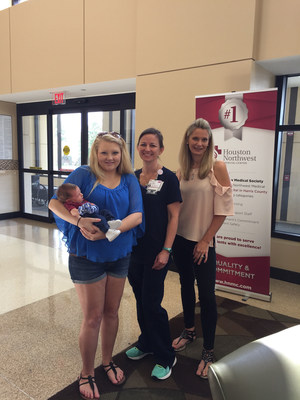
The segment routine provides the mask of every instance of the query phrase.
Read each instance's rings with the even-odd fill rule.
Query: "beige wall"
[[[2,94],[11,93],[11,78],[10,69],[11,65],[10,60],[10,48],[9,25],[9,10],[7,9],[0,12],[0,52],[1,56],[0,69],[0,93]]]
[[[3,56],[0,68],[0,94],[55,88],[86,83],[101,82],[165,72],[250,60],[267,60],[298,55],[299,49],[300,26],[297,20],[300,10],[300,2],[296,0],[225,0],[206,1],[202,0],[112,0],[31,0],[0,12],[0,50]]]
[[[286,270],[300,273],[299,257],[300,251],[300,246],[299,242],[284,240],[277,238],[271,238],[271,259],[270,263],[272,267],[275,267]]]
[[[21,92],[80,84],[84,82],[84,57],[83,40],[84,36],[83,23],[83,0],[32,0],[10,8],[11,28],[11,60],[12,82],[12,92]]]
[[[251,59],[239,62],[220,64],[204,67],[175,71],[173,72],[142,76],[137,78],[136,111],[136,135],[149,126],[153,126],[161,130],[165,137],[165,151],[162,158],[172,170],[178,169],[178,162],[177,157],[181,140],[187,126],[192,122],[195,117],[195,96],[234,91],[249,90],[252,63]],[[139,161],[136,157],[136,165],[139,165]]]
[[[257,0],[257,16],[256,23],[257,32],[254,56],[256,60],[266,60],[293,56],[295,55],[299,55],[299,50],[300,26],[299,22],[300,8],[300,4],[299,0]]]
[[[186,0],[154,0],[150,2],[146,0],[140,0],[138,4],[137,35],[137,75],[149,74],[164,71],[168,71],[236,61],[252,58],[254,31],[255,7],[255,0],[240,1],[236,0],[216,0],[212,1]]]
[[[85,83],[101,82],[136,77],[136,4],[138,0],[112,0],[108,1],[90,0],[85,0]]]

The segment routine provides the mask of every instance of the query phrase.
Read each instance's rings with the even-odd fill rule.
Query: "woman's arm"
[[[70,223],[70,224],[77,225],[78,217],[69,212],[59,200],[55,199],[51,199],[49,203],[48,208],[59,217],[64,220]]]
[[[133,213],[128,216],[122,220],[122,225],[118,228],[121,232],[125,232],[133,228],[138,225],[142,222],[142,213]],[[94,241],[107,238],[103,232],[102,232],[97,228],[96,227],[97,231],[93,232],[88,231],[85,227],[81,227],[81,232],[84,237],[89,240]],[[90,220],[95,220],[95,219],[90,218],[92,219]],[[82,219],[81,221],[80,219],[80,225],[81,223]],[[98,222],[100,220],[98,219],[97,219]]]
[[[77,217],[78,219],[80,216],[78,209],[74,208],[73,207],[70,211],[70,212],[72,215]]]
[[[222,161],[216,161],[214,165],[214,174],[217,180],[220,184],[222,186],[226,187],[231,186],[231,182],[227,169],[226,164]]]
[[[93,232],[99,232],[99,229],[92,223],[94,222],[98,222],[101,220],[98,218],[83,218],[76,216],[72,215],[64,206],[59,200],[55,199],[51,199],[48,206],[50,210],[54,213],[60,218],[71,224],[75,225],[81,228],[85,228],[88,231],[92,233]]]
[[[221,215],[214,215],[211,224],[203,237],[197,244],[194,249],[194,261],[199,265],[202,261],[206,262],[208,256],[209,244],[223,224],[227,216]],[[214,173],[217,180],[221,186],[227,187],[231,186],[231,181],[227,169],[226,164],[222,161],[216,161],[214,165]],[[206,257],[201,258],[202,253]]]
[[[168,222],[166,235],[164,245],[163,247],[170,248],[172,247],[175,237],[177,231],[180,206],[180,202],[170,203],[167,207],[168,211]],[[157,256],[155,260],[152,268],[158,270],[163,269],[168,262],[170,254],[167,250],[162,250]]]
[[[140,212],[136,212],[129,215],[123,219],[120,227],[121,228],[117,228],[122,232],[124,232],[128,231],[133,228],[142,223],[142,213]]]

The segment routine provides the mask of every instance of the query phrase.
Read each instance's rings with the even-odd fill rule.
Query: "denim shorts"
[[[109,262],[103,262],[103,263],[91,261],[84,257],[79,257],[69,254],[69,270],[71,278],[74,283],[79,283],[84,284],[93,283],[104,279],[107,275],[118,278],[126,278],[128,273],[130,255],[115,261]]]

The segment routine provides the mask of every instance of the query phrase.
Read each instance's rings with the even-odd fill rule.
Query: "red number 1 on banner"
[[[236,119],[236,106],[232,106],[231,108],[233,112],[232,114],[232,118],[233,117],[231,122],[234,123],[234,122],[238,122]]]

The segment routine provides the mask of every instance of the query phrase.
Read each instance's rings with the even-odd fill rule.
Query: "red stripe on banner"
[[[269,295],[270,260],[270,257],[227,257],[217,254],[216,284],[249,292],[264,294]]]
[[[275,130],[276,118],[277,90],[272,91],[243,93],[243,101],[247,104],[248,112],[248,118],[243,126],[260,129]],[[218,113],[223,103],[225,103],[225,95],[220,96],[204,97],[196,98],[196,118],[205,118],[210,124],[212,129],[223,127],[219,119]]]
[[[215,129],[220,127],[222,126],[219,120],[218,115],[218,111],[221,107],[221,106],[225,101],[225,96],[214,96],[212,97],[206,97],[196,98],[196,119],[200,118],[204,118],[205,119],[210,123],[211,129]]]
[[[277,93],[276,91],[268,91],[264,92],[245,93],[243,97],[243,101],[247,104],[248,112],[248,118],[244,126],[253,128],[271,130],[275,130],[276,124],[276,115]]]

